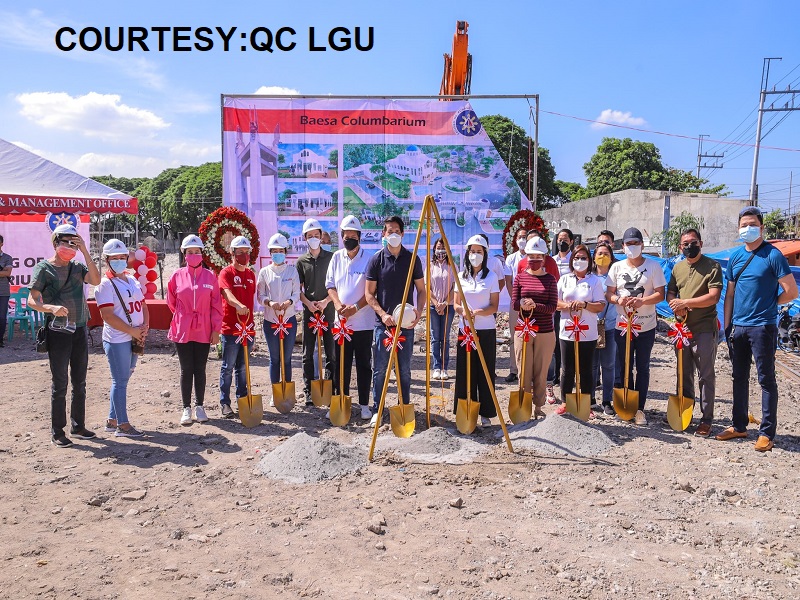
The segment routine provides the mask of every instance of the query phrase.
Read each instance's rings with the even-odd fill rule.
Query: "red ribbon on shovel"
[[[285,335],[288,335],[288,330],[293,326],[290,322],[284,321],[283,315],[276,315],[278,321],[270,326],[275,330],[273,335],[279,335],[280,339],[284,339]]]
[[[526,343],[532,338],[536,337],[536,333],[539,329],[538,325],[534,324],[535,319],[525,318],[518,318],[515,328],[518,337],[522,338],[525,343]]]
[[[588,331],[589,327],[583,320],[581,320],[579,315],[571,315],[569,321],[565,326],[565,330],[571,333],[571,337],[576,341],[580,341],[581,332]]]
[[[342,317],[340,321],[338,326],[334,325],[332,329],[332,333],[335,341],[340,345],[344,345],[345,339],[348,341],[351,341],[351,336],[353,333],[353,329],[348,327],[347,324],[346,318]]]
[[[681,349],[689,347],[690,343],[689,340],[693,337],[691,332],[685,324],[677,322],[670,325],[670,331],[668,331],[668,336],[672,338],[672,342],[676,348]]]
[[[313,332],[313,334],[318,336],[323,334],[321,333],[328,330],[328,323],[325,321],[323,313],[317,311],[309,320],[309,327]]]
[[[246,346],[248,342],[252,344],[254,340],[255,333],[254,324],[248,324],[243,326],[240,322],[236,324],[236,329],[239,333],[235,340],[237,344],[240,344]]]
[[[472,350],[477,348],[476,344],[474,340],[474,334],[471,330],[470,327],[465,325],[461,330],[460,328],[458,339],[461,343],[460,345],[465,347],[466,352],[471,352]]]
[[[386,337],[384,337],[383,342],[384,346],[387,351],[390,351],[392,346],[393,340],[395,334],[396,328],[386,328]],[[403,349],[402,343],[406,341],[406,337],[401,334],[398,338],[397,348],[401,350]]]

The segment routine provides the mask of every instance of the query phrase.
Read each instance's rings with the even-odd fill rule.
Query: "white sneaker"
[[[274,400],[274,398],[272,398],[271,400],[270,398],[269,406],[271,407],[275,407]]]
[[[195,411],[195,420],[200,423],[207,422],[209,420],[203,406],[196,406]]]
[[[640,410],[636,412],[635,419],[635,424],[638,425],[646,426],[648,423],[647,419],[643,411]]]
[[[361,407],[361,418],[365,420],[367,419],[371,419],[372,417],[372,412],[368,405],[364,405],[362,406]]]
[[[447,381],[449,379],[449,375],[447,371],[446,370],[442,370],[440,375],[440,379],[443,381]]]
[[[434,380],[439,380],[441,377],[441,370],[437,369],[434,369],[431,374],[431,379]]]
[[[373,414],[370,420],[370,426],[373,427],[375,426],[379,419],[379,416],[377,412],[374,414]]]
[[[183,410],[181,419],[180,420],[180,424],[186,426],[191,425],[193,422],[191,407],[185,407]]]

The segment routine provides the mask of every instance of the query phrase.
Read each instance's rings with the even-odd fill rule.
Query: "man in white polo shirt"
[[[353,358],[355,358],[357,382],[362,419],[370,419],[372,415],[369,405],[369,396],[373,378],[372,363],[372,341],[375,322],[375,313],[365,300],[366,268],[371,255],[360,247],[361,227],[359,220],[353,216],[346,216],[341,223],[341,236],[343,248],[334,253],[328,268],[325,283],[336,314],[336,323],[345,317],[348,327],[353,329],[352,339],[344,343],[344,355],[342,359],[342,346],[337,345],[333,378],[336,395],[343,389],[345,395],[349,395]],[[339,382],[340,360],[344,360],[344,382]]]

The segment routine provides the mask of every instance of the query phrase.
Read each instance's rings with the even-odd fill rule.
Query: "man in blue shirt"
[[[731,255],[726,269],[727,287],[724,308],[725,331],[731,342],[733,354],[733,425],[715,437],[723,441],[747,437],[749,386],[751,358],[755,361],[759,383],[762,389],[762,422],[754,449],[763,452],[771,450],[776,432],[778,393],[775,371],[775,357],[777,338],[777,305],[789,302],[798,297],[798,288],[785,257],[773,246],[763,240],[763,215],[758,207],[748,206],[741,211],[739,217],[739,238],[745,244]]]

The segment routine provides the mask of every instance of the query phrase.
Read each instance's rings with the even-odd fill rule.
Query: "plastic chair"
[[[8,340],[13,341],[14,325],[18,321],[20,325],[20,331],[25,333],[25,337],[33,338],[36,321],[32,313],[33,311],[27,308],[27,302],[28,292],[27,288],[22,288],[10,296],[10,300],[14,302],[14,308],[13,312],[9,312],[8,319]]]
[[[40,325],[44,324],[45,315],[38,311],[31,309],[27,307],[27,299],[29,295],[29,288],[25,287],[21,287],[17,290],[19,294],[23,294],[24,298],[24,303],[25,309],[29,314],[33,316],[34,320],[34,331],[40,327]]]

